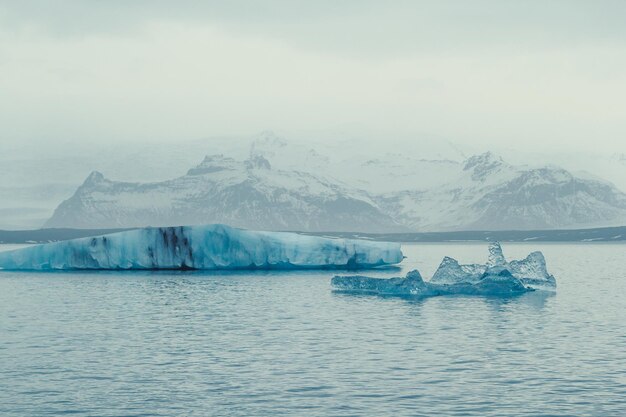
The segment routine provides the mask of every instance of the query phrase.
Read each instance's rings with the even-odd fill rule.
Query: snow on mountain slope
[[[261,156],[271,161],[272,166],[287,170],[301,170],[309,172],[324,172],[325,176],[334,178],[353,188],[362,190],[370,194],[378,194],[395,191],[420,189],[438,187],[453,179],[457,173],[464,157],[452,144],[447,143],[435,145],[419,141],[389,140],[381,144],[354,139],[321,142],[311,141],[304,143],[289,141],[269,131],[256,136],[250,144],[250,157]]]
[[[574,150],[562,149],[557,152],[553,151],[546,151],[542,149],[504,149],[497,149],[496,152],[512,164],[518,165],[522,165],[531,163],[538,166],[553,165],[566,169],[578,177],[582,177],[593,178],[602,181],[609,181],[619,189],[626,193],[626,155],[620,152],[610,153],[602,149],[598,149],[597,152],[588,152],[582,153]]]
[[[350,190],[339,183],[306,172],[276,170],[272,168],[269,161],[261,156],[256,156],[243,162],[219,155],[206,157],[202,163],[180,178],[154,183],[129,183],[106,180],[102,174],[95,172],[90,175],[72,197],[61,204],[45,227],[68,227],[91,228],[145,226],[161,226],[187,224],[225,223],[233,226],[256,229],[275,230],[336,231],[366,231],[377,232],[406,230],[387,215],[381,212],[366,194]]]
[[[427,190],[413,191],[409,190],[382,195],[378,201],[382,208],[399,222],[419,231],[450,230],[500,230],[523,229],[550,229],[603,226],[626,224],[626,195],[609,183],[575,176],[563,169],[556,167],[544,167],[534,168],[510,165],[490,152],[472,157],[465,162],[457,177],[446,185]]]

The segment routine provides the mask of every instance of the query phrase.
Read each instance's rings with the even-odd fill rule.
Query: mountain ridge
[[[162,226],[184,224],[226,223],[238,227],[274,230],[358,230],[363,225],[368,225],[368,230],[385,231],[391,230],[400,231],[407,230],[377,208],[368,196],[357,191],[345,188],[341,184],[307,172],[274,170],[267,159],[258,155],[241,162],[222,155],[206,156],[203,161],[184,175],[174,179],[152,183],[134,183],[111,181],[96,172],[90,174],[72,197],[59,205],[44,227],[117,228],[147,226]]]
[[[375,159],[352,158],[341,164],[312,149],[307,153],[301,145],[294,156],[288,142],[266,135],[251,145],[247,160],[239,160],[223,154],[207,155],[201,163],[189,169],[185,175],[173,179],[151,183],[134,183],[108,180],[97,170],[91,173],[71,198],[60,204],[44,227],[61,227],[108,228],[213,223],[227,223],[240,227],[275,230],[392,232],[411,231],[542,229],[611,226],[626,222],[626,195],[607,182],[579,177],[564,169],[554,166],[531,167],[511,165],[492,152],[474,155],[462,161],[420,159],[412,156],[389,158],[387,154]],[[381,192],[381,185],[372,185],[368,177],[389,185],[389,192]],[[429,182],[420,177],[432,174],[437,177]],[[319,172],[329,173],[322,177]]]

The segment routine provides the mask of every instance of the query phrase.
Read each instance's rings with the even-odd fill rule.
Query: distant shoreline
[[[503,242],[577,242],[581,243],[612,242],[626,242],[626,226],[601,228],[561,230],[509,231],[466,231],[444,232],[398,233],[370,233],[348,232],[298,232],[306,235],[323,236],[337,238],[346,238],[409,243],[431,243],[444,242],[453,243],[480,242],[497,240]],[[62,229],[14,230],[0,230],[0,244],[26,244],[45,243],[108,234],[132,229]]]
[[[440,232],[394,233],[383,234],[331,232],[323,233],[304,233],[309,235],[349,238],[355,238],[408,243],[428,243],[445,242],[454,243],[495,241],[508,242],[578,242],[583,243],[606,242],[626,242],[626,226],[600,228],[559,230],[535,230],[523,231],[519,230],[501,231],[462,231]]]

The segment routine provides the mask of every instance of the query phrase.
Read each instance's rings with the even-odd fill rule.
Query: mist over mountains
[[[491,152],[473,154],[449,142],[435,141],[421,151],[418,143],[412,148],[393,141],[379,142],[376,148],[360,146],[358,141],[340,140],[322,145],[289,141],[266,131],[242,146],[241,142],[223,142],[200,163],[189,164],[187,172],[164,179],[165,171],[175,173],[166,155],[161,156],[164,168],[155,182],[138,181],[126,182],[109,179],[99,172],[93,172],[75,192],[55,209],[54,213],[45,223],[46,227],[102,228],[191,224],[222,222],[241,227],[272,230],[387,232],[471,230],[552,229],[626,225],[626,194],[613,184],[588,173],[540,163],[530,165],[514,164]],[[177,166],[189,161],[190,155],[200,159],[198,152],[189,152],[189,147],[183,147],[171,155]],[[143,155],[139,154],[137,164],[150,155],[151,149]],[[614,163],[622,164],[618,156]]]

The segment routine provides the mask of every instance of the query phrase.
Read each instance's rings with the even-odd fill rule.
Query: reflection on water
[[[488,307],[495,309],[497,311],[501,311],[503,307],[513,303],[527,306],[538,309],[542,309],[546,305],[546,301],[551,297],[557,296],[555,292],[541,291],[535,291],[526,293],[510,295],[511,296],[483,296],[461,295],[446,295],[440,296],[451,299],[453,298],[466,299],[482,299]],[[426,302],[429,297],[416,297],[408,295],[369,294],[361,291],[339,290],[333,290],[333,295],[340,297],[345,296],[345,297],[366,298],[376,297],[382,299],[402,299],[409,303],[420,305]]]
[[[626,287],[624,246],[614,245],[542,245],[504,245],[508,256],[519,259],[535,248],[543,251],[559,285],[557,294],[534,292],[510,298],[447,296],[419,300],[333,293],[328,282],[337,271],[271,272],[146,272],[0,273],[0,416],[55,415],[69,413],[80,416],[135,415],[217,415],[221,416],[294,415],[503,416],[564,415],[626,416],[626,323],[623,316]],[[466,262],[484,262],[486,245],[446,244],[406,246],[404,266],[376,271],[373,275],[383,277],[401,276],[417,267],[425,277],[430,277],[445,254]]]

